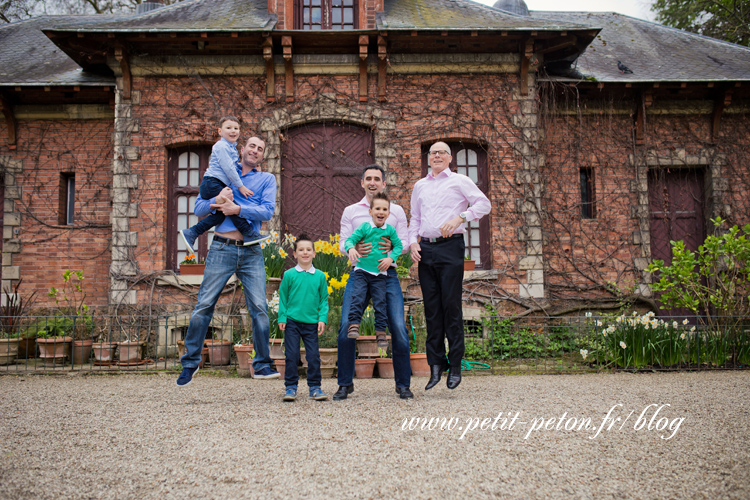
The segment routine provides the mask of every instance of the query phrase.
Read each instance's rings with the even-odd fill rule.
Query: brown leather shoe
[[[376,336],[377,346],[380,348],[387,349],[388,345],[388,341],[387,339],[386,332],[384,331],[376,331]]]
[[[360,324],[349,324],[348,329],[347,337],[351,339],[355,339],[359,337],[359,328]]]

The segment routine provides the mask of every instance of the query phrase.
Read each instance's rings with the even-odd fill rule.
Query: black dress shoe
[[[400,397],[402,399],[413,399],[414,397],[413,393],[411,392],[409,388],[404,388],[396,387],[396,392]]]
[[[342,400],[347,399],[348,394],[351,394],[354,390],[353,384],[348,386],[339,386],[337,392],[333,395],[332,400]]]
[[[454,389],[460,384],[461,380],[461,366],[452,367],[451,365],[447,379],[447,387],[450,389]]]
[[[426,391],[430,389],[439,383],[442,374],[445,370],[444,365],[430,365],[431,370],[431,374],[428,383],[425,388]]]

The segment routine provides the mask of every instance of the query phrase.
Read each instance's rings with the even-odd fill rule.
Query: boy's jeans
[[[182,366],[187,368],[198,367],[207,330],[212,319],[215,307],[221,292],[231,276],[236,273],[243,285],[246,306],[252,318],[253,340],[255,354],[253,365],[255,372],[270,365],[269,345],[270,325],[267,312],[266,291],[266,279],[263,255],[259,245],[241,247],[213,241],[207,257],[203,280],[199,290],[197,303],[194,309],[185,338],[186,353],[181,359]]]
[[[307,383],[310,388],[321,386],[321,374],[319,348],[317,330],[317,324],[303,323],[288,319],[286,328],[284,332],[285,361],[285,386],[296,388],[299,380],[298,369],[300,358],[300,338],[303,342],[306,350],[306,358],[308,363],[307,372]]]
[[[386,283],[388,325],[391,336],[395,379],[396,386],[400,388],[409,388],[411,375],[409,338],[405,323],[403,296],[395,268],[391,267],[388,271]],[[348,319],[352,295],[352,285],[350,279],[345,289],[341,314],[341,322],[338,339],[338,386],[348,386],[353,383],[356,340],[347,338],[349,324]]]
[[[226,185],[220,179],[212,177],[204,177],[200,185],[200,196],[205,200],[209,200],[217,196]],[[261,235],[248,220],[243,218],[238,215],[229,215],[237,230],[248,240],[245,241],[256,239]],[[193,227],[197,234],[202,234],[211,228],[222,223],[226,217],[221,211],[216,212],[208,215],[197,223]]]
[[[388,325],[386,295],[386,289],[387,275],[373,275],[360,269],[351,273],[347,285],[352,284],[352,289],[350,306],[348,319],[350,324],[357,323],[361,323],[364,312],[370,297],[372,298],[375,321],[375,331],[385,331]]]

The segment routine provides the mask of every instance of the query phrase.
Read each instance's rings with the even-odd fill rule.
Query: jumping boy
[[[223,197],[218,196],[223,188],[232,185],[246,198],[253,196],[253,192],[243,185],[238,172],[239,155],[235,146],[240,134],[239,120],[233,116],[225,116],[220,119],[218,131],[220,138],[213,146],[208,168],[200,185],[200,194],[202,199],[207,200],[216,197],[216,203],[220,204],[226,201]],[[198,237],[212,227],[221,224],[226,216],[222,212],[216,211],[188,229],[180,230],[179,233],[187,248],[188,254],[195,254],[193,246]],[[251,223],[238,215],[229,215],[237,229],[244,237],[244,245],[250,246],[264,239]]]
[[[317,400],[327,400],[328,396],[321,389],[321,375],[318,337],[324,332],[328,313],[328,292],[326,276],[322,271],[316,270],[312,263],[315,253],[313,241],[305,235],[300,235],[294,243],[293,255],[297,262],[296,267],[285,272],[279,290],[279,306],[278,317],[279,327],[284,333],[285,359],[285,383],[286,391],[282,401],[291,402],[296,399],[298,380],[298,367],[300,355],[300,337],[304,343],[308,365],[307,378],[310,398]]]
[[[373,195],[369,212],[373,221],[362,223],[346,241],[345,246],[354,269],[349,278],[353,286],[347,338],[358,338],[359,328],[368,297],[372,298],[375,320],[376,339],[378,347],[387,348],[388,344],[386,335],[387,317],[386,286],[387,272],[390,266],[402,253],[403,245],[394,227],[387,225],[386,221],[390,214],[390,202],[388,196],[382,192]],[[361,256],[354,247],[358,242],[371,243],[374,250],[382,237],[387,237],[394,244],[390,254],[382,258],[383,252],[373,251],[365,257]]]

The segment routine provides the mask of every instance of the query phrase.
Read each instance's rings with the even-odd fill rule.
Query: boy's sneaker
[[[280,377],[280,373],[268,367],[261,368],[263,369],[255,371],[254,378],[259,379],[274,379]]]
[[[198,235],[192,227],[187,229],[183,229],[178,231],[181,237],[187,248],[188,254],[194,254],[196,253],[193,247],[197,238],[198,238],[199,234]]]
[[[319,387],[315,387],[315,388],[310,389],[310,398],[320,401],[326,400],[328,399],[328,395],[323,392]]]
[[[189,368],[185,367],[182,371],[175,384],[179,387],[183,387],[191,383],[195,375],[199,371],[199,367]]]
[[[243,246],[252,246],[263,242],[266,241],[271,238],[271,234],[266,236],[258,236],[258,237],[244,242]]]
[[[359,329],[360,325],[358,324],[351,324],[348,326],[348,330],[347,337],[350,339],[355,339],[359,337]]]
[[[297,393],[296,389],[291,388],[287,388],[285,394],[283,398],[283,401],[288,402],[292,402],[296,400]]]

